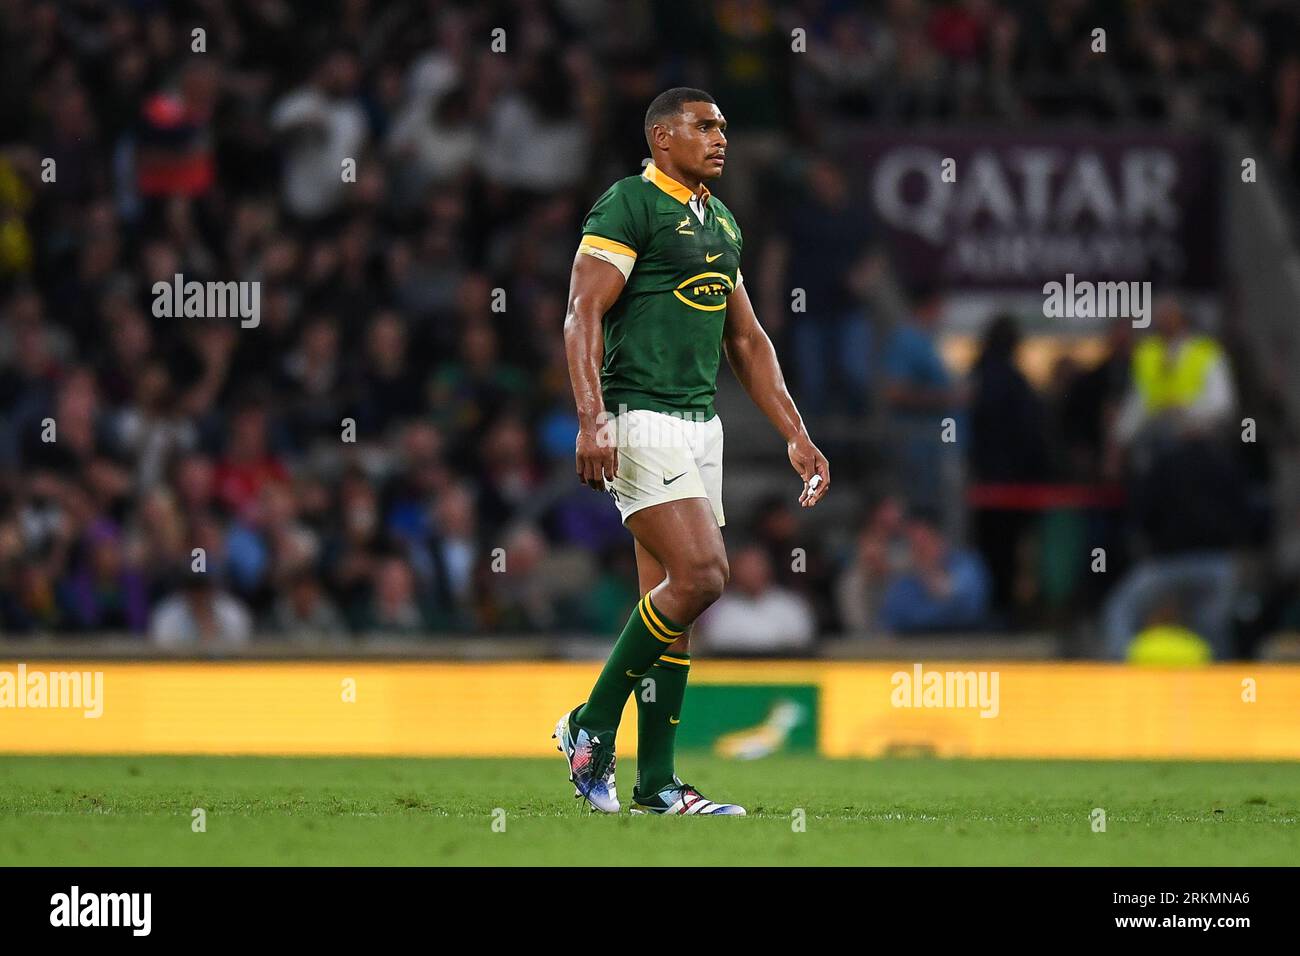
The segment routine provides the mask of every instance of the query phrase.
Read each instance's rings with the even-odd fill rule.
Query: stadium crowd
[[[1184,477],[1210,460],[1245,501],[1250,488],[1212,443],[1159,445],[1140,469],[1125,451],[1147,424],[1129,402],[1133,346],[1120,335],[1098,369],[1064,368],[1048,393],[1035,393],[1015,368],[1015,318],[992,322],[974,376],[960,381],[937,357],[932,292],[918,291],[906,323],[873,339],[857,308],[890,263],[846,194],[845,173],[821,152],[828,123],[1179,120],[1206,114],[1251,124],[1282,165],[1300,171],[1300,22],[1288,3],[933,0],[684,3],[566,0],[499,3],[8,0],[0,13],[0,634],[130,632],[168,646],[245,642],[260,634],[345,642],[360,634],[616,632],[637,595],[632,549],[611,503],[572,480],[574,418],[560,328],[579,221],[608,182],[638,170],[645,155],[640,119],[650,98],[676,81],[708,88],[723,106],[738,143],[724,188],[753,252],[760,307],[807,413],[863,414],[877,399],[896,411],[961,406],[975,423],[967,467],[977,478],[1141,481],[1151,467]],[[1024,516],[977,519],[963,545],[938,510],[951,502],[876,494],[842,476],[836,493],[855,497],[862,528],[846,548],[809,541],[792,503],[773,499],[729,522],[733,587],[701,627],[720,650],[800,652],[831,632],[966,630],[1013,626],[1100,599],[1081,585],[1056,604],[1025,597],[1009,548],[1024,540]],[[257,319],[159,317],[154,283],[185,280],[260,283]],[[1222,527],[1185,541],[1202,485],[1178,499],[1150,494],[1147,512],[1108,519],[1116,541],[1144,521],[1159,554],[1231,547]],[[780,289],[796,283],[827,290],[822,323],[781,318]],[[1222,566],[1155,563],[1135,589],[1171,578],[1222,581]],[[760,204],[761,180],[782,158],[789,202]],[[1104,628],[1130,634],[1135,595],[1119,595]],[[1094,26],[1106,27],[1115,57],[1090,57],[1087,40]],[[878,346],[885,375],[868,381],[855,358]],[[1032,442],[1007,448],[1006,415],[1019,415]],[[789,54],[793,28],[807,30],[807,54]],[[806,202],[820,208],[818,235],[809,235]],[[919,476],[934,476],[923,446],[914,455]],[[808,551],[806,568],[790,568],[794,543]]]

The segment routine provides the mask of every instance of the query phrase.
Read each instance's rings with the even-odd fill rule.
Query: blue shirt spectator
[[[937,393],[952,388],[952,376],[939,354],[933,339],[924,328],[909,324],[899,326],[890,338],[883,357],[883,368],[886,381],[897,388],[930,390]],[[914,403],[900,400],[896,405],[909,407]]]
[[[902,633],[977,629],[986,626],[990,594],[990,577],[982,561],[973,551],[951,548],[931,516],[918,514],[909,519],[906,532],[910,553],[909,568],[892,581],[886,589],[879,617],[880,626],[889,632]]]

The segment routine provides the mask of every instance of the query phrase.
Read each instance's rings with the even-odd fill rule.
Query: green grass
[[[778,757],[750,763],[728,762],[702,754],[683,757],[679,771],[713,798],[741,802],[751,810],[746,819],[603,817],[585,812],[573,798],[558,760],[323,759],[164,757],[0,757],[0,865],[435,865],[584,864],[623,865],[735,864],[1293,865],[1300,857],[1300,764],[1120,763],[916,760],[836,761],[805,757]],[[634,779],[634,761],[619,764],[620,789],[626,799]],[[1107,831],[1093,833],[1088,815],[1095,806],[1106,809]],[[206,809],[207,832],[191,832],[191,810]],[[793,809],[806,812],[806,832],[792,832]],[[493,809],[504,808],[506,832],[492,831]]]

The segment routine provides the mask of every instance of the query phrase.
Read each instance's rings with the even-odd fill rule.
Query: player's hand
[[[605,490],[605,483],[618,475],[618,459],[615,433],[612,421],[606,421],[589,428],[581,428],[578,432],[575,457],[578,479],[596,490]]]
[[[804,481],[804,487],[799,499],[801,507],[812,507],[824,497],[830,485],[830,475],[828,461],[805,432],[788,442],[788,456],[792,465]]]

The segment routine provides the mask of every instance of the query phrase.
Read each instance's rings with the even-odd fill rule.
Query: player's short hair
[[[701,89],[686,87],[675,87],[662,92],[650,103],[645,116],[644,131],[648,146],[650,144],[650,135],[652,127],[667,118],[681,115],[685,103],[694,102],[716,103],[712,95]]]

